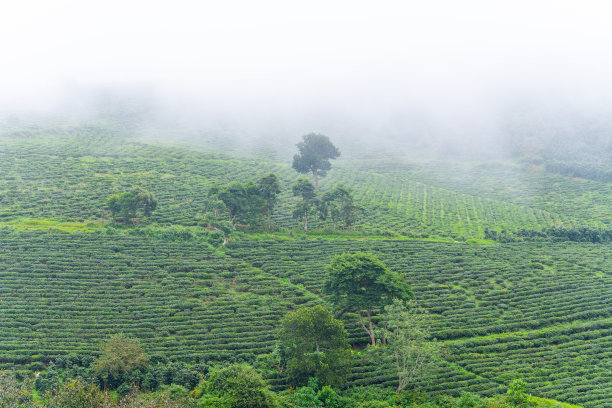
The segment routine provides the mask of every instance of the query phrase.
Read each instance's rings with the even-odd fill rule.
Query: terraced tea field
[[[230,244],[229,255],[249,262],[268,273],[296,284],[301,284],[315,294],[319,294],[326,275],[324,267],[333,255],[347,251],[367,250],[375,253],[391,268],[403,274],[411,284],[421,304],[434,314],[434,337],[445,341],[449,353],[448,360],[470,373],[496,384],[508,384],[514,377],[527,379],[532,393],[595,407],[605,407],[611,405],[612,378],[610,374],[610,325],[612,321],[612,246],[570,243],[556,244],[532,244],[484,245],[413,241],[321,240],[311,241],[278,241],[238,242]],[[364,367],[361,376],[354,375],[354,382],[379,382],[392,381],[389,372],[375,375]],[[366,343],[365,333],[351,321],[347,321],[354,343]]]
[[[71,353],[95,354],[100,340],[113,333],[122,332],[142,339],[151,354],[163,354],[170,358],[193,362],[202,359],[219,361],[239,358],[252,359],[253,355],[273,350],[277,322],[289,309],[313,303],[318,298],[305,290],[225,256],[215,254],[207,245],[152,241],[140,238],[85,234],[12,233],[0,230],[0,297],[2,304],[0,311],[0,369],[36,361],[48,362],[59,356]]]
[[[153,192],[160,201],[159,210],[154,213],[151,220],[163,224],[195,225],[197,214],[203,211],[206,193],[211,184],[224,184],[233,180],[246,181],[273,172],[280,177],[282,184],[281,203],[274,217],[275,224],[282,228],[300,228],[291,215],[296,199],[291,196],[290,187],[298,176],[286,162],[273,162],[150,145],[135,141],[122,133],[89,126],[23,132],[12,132],[0,137],[0,223],[16,219],[49,219],[62,221],[97,222],[107,220],[110,214],[103,207],[110,194],[137,185]],[[541,191],[545,183],[540,180],[523,178],[517,183],[516,171],[485,170],[479,180],[470,168],[457,168],[434,164],[425,171],[422,167],[395,165],[387,161],[340,161],[321,183],[323,192],[339,182],[353,189],[357,203],[366,211],[353,229],[366,234],[405,235],[415,237],[449,237],[460,240],[484,237],[484,230],[542,229],[557,226],[605,225],[612,202],[592,200],[598,206],[580,210],[588,196],[586,192],[567,194],[577,184],[590,191],[600,191],[604,197],[612,197],[612,191],[597,189],[580,183],[564,184],[561,177],[547,187],[548,193]],[[512,196],[489,190],[488,185],[513,190]],[[322,223],[315,218],[311,222],[312,229],[330,227],[329,223]],[[558,203],[560,197],[565,197],[566,206],[550,205],[546,199]]]
[[[611,184],[562,177],[518,162],[474,163],[342,158],[321,182],[321,192],[340,182],[351,188],[364,213],[351,232],[333,230],[331,223],[312,219],[310,234],[303,234],[291,215],[296,202],[289,188],[298,176],[286,159],[270,153],[269,160],[228,155],[146,143],[131,136],[128,131],[88,125],[4,132],[0,137],[0,368],[24,368],[34,362],[47,363],[70,353],[95,355],[100,340],[119,331],[141,339],[149,355],[164,355],[175,361],[198,362],[252,361],[274,349],[279,321],[288,311],[304,305],[329,304],[321,291],[330,257],[347,251],[370,251],[409,281],[420,304],[434,314],[433,335],[444,344],[445,354],[432,380],[418,383],[424,390],[459,395],[464,389],[484,395],[499,393],[515,378],[527,380],[529,393],[595,408],[612,407],[612,244],[525,242],[505,245],[484,240],[484,230],[541,230],[552,227],[607,227],[612,213]],[[171,229],[196,226],[210,185],[255,179],[274,171],[283,186],[271,231],[243,230],[224,248],[214,248],[196,236],[155,236],[138,229],[109,227],[105,200],[112,194],[138,185],[156,194],[160,207],[139,226]],[[357,357],[348,385],[396,385],[390,364],[362,354]],[[343,317],[356,352],[368,342],[350,314]],[[287,385],[274,375],[269,380],[277,390]]]

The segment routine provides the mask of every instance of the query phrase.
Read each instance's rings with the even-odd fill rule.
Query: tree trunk
[[[314,182],[314,186],[316,190],[318,187],[318,170],[316,169],[314,171],[313,169]]]
[[[360,312],[358,313],[360,320],[360,322],[362,327],[368,334],[370,338],[371,344],[372,346],[376,346],[374,331],[373,330],[371,321],[370,312],[368,312],[368,317],[369,327],[366,326],[363,320],[363,317]]]
[[[308,228],[308,221],[307,217],[304,217],[304,231],[307,232]]]
[[[374,331],[372,324],[371,316],[370,311],[368,311],[367,316],[368,316],[369,332],[372,346],[376,346],[375,336]]]
[[[382,334],[381,339],[382,345],[386,345],[387,344],[386,335],[387,327],[387,323],[385,323],[384,328],[382,331]]]

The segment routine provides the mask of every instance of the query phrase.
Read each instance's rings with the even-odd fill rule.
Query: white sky
[[[593,102],[607,96],[612,87],[612,2],[579,0],[447,1],[435,0],[401,1],[269,1],[101,0],[3,0],[0,4],[0,105],[48,103],[62,90],[95,85],[144,84],[165,91],[211,98],[225,103],[256,104],[265,101],[279,105],[297,99],[337,106],[351,102],[366,108],[404,99],[443,106],[451,110],[466,104],[481,104],[492,96],[527,91],[553,99],[563,97]]]

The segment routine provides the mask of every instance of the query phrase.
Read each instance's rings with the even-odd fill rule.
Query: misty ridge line
[[[113,129],[122,128],[126,134],[143,140],[216,148],[222,146],[232,151],[243,153],[265,149],[289,157],[300,137],[311,132],[323,133],[337,141],[346,158],[368,156],[368,151],[383,153],[389,157],[419,158],[424,154],[436,157],[476,157],[493,160],[522,156],[544,159],[561,154],[564,159],[602,163],[607,166],[610,160],[604,153],[612,150],[612,137],[608,129],[612,128],[612,116],[601,106],[596,109],[588,109],[566,103],[546,104],[533,101],[507,101],[504,109],[464,110],[439,115],[418,105],[398,106],[388,110],[381,106],[379,111],[362,112],[347,105],[341,109],[327,108],[280,111],[270,107],[255,109],[231,110],[196,102],[185,97],[165,99],[164,95],[155,94],[150,88],[132,89],[101,88],[64,98],[64,102],[45,112],[4,111],[0,116],[0,128],[6,132],[25,127],[91,123],[95,125],[106,123]]]

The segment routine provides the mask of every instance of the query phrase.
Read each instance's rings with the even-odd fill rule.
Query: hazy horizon
[[[353,133],[360,137],[421,138],[433,137],[462,140],[495,140],[516,112],[528,115],[610,117],[612,59],[607,42],[612,33],[603,2],[524,1],[496,3],[482,1],[387,2],[310,2],[302,5],[278,1],[180,2],[84,2],[64,0],[55,2],[25,1],[4,5],[0,14],[0,39],[6,60],[0,78],[0,116],[34,113],[87,115],[99,108],[100,101],[128,101],[174,125],[208,129],[224,125],[239,133],[262,137],[268,132],[303,133],[309,131]]]

